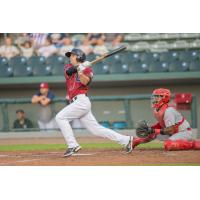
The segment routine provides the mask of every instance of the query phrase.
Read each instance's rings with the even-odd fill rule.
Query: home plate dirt
[[[92,150],[83,149],[75,155],[67,158],[63,158],[63,151],[34,151],[2,152],[0,154],[0,165],[3,166],[104,166],[120,166],[143,165],[200,165],[200,151],[186,151],[168,152],[158,149],[135,149],[131,154],[127,155],[123,153],[120,149],[112,150],[110,149]]]
[[[104,148],[106,149],[98,148],[90,149],[82,148],[78,153],[70,157],[63,157],[65,149],[61,150],[42,150],[20,151],[0,151],[0,166],[117,166],[152,165],[200,165],[200,151],[165,151],[161,149],[147,149],[137,148],[130,154],[126,154],[119,148]],[[25,144],[64,144],[63,138],[40,138],[28,139],[25,138],[21,139],[0,139],[0,145]],[[105,143],[110,141],[100,138],[88,138],[84,137],[82,138],[78,138],[80,143]]]

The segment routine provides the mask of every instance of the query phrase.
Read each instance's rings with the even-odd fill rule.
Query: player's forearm
[[[79,72],[78,74],[80,81],[83,85],[87,85],[90,81],[90,78],[82,73],[83,72]]]

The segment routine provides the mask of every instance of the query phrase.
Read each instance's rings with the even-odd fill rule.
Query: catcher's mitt
[[[148,121],[142,120],[138,122],[136,126],[136,135],[141,138],[145,138],[149,136],[153,131],[154,130],[150,127],[149,126],[147,122]]]

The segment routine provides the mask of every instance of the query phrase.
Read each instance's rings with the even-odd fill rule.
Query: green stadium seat
[[[199,58],[199,52],[195,50],[190,50],[186,51],[180,51],[179,54],[179,60],[188,62],[196,60],[200,59]]]
[[[200,61],[193,61],[190,63],[189,70],[192,71],[200,71]]]
[[[51,75],[51,66],[47,65],[46,66],[46,61],[45,57],[41,56],[34,56],[30,58],[29,58],[28,62],[28,66],[32,68],[33,74],[35,76],[44,76]]]
[[[109,72],[109,66],[107,64],[100,62],[98,63],[97,63],[92,66],[94,74],[108,74]]]
[[[97,55],[96,55],[92,53],[86,56],[86,58],[87,61],[92,61],[96,59]]]
[[[149,66],[149,72],[168,72],[169,70],[169,68],[168,63],[162,62],[151,62]]]
[[[157,53],[143,53],[141,56],[140,60],[143,62],[145,62],[149,63],[153,61],[159,61],[159,54]]]
[[[124,64],[123,64],[120,62],[116,63],[118,62],[115,63],[109,67],[109,70],[111,74],[122,74],[130,72],[129,71],[129,69],[128,65]]]
[[[134,62],[133,64],[129,66],[129,72],[132,73],[144,73],[149,71],[147,63],[138,62]]]
[[[8,59],[4,57],[0,57],[0,77],[9,77],[13,76],[13,71],[12,67],[10,67],[8,63]]]
[[[179,61],[175,61],[169,64],[169,71],[172,72],[177,72],[188,71],[189,69],[189,64],[186,62]]]
[[[200,39],[197,39],[193,41],[190,43],[190,48],[195,49],[199,49],[200,47]]]
[[[10,59],[10,65],[13,69],[13,76],[17,77],[30,76],[32,75],[32,69],[31,67],[27,65],[27,58],[22,56],[16,56],[18,57],[14,57]]]
[[[52,75],[63,75],[64,69],[65,57],[61,56],[52,56],[48,58],[47,59],[47,67],[49,67],[51,71]]]
[[[179,52],[177,51],[171,51],[167,52],[164,52],[160,54],[160,61],[165,62],[170,62],[175,61],[179,59]]]

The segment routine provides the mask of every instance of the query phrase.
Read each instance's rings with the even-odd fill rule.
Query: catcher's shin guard
[[[170,140],[166,140],[164,143],[164,149],[169,151],[174,150],[189,150],[194,148],[194,143],[196,143],[192,140],[193,141],[183,140],[178,140],[174,141]]]
[[[196,140],[194,141],[194,145],[193,149],[198,150],[200,150],[200,140]]]
[[[157,135],[154,133],[152,135],[151,133],[148,137],[144,138],[134,138],[133,141],[132,146],[133,148],[139,145],[139,144],[146,143],[150,142],[151,141],[156,138]]]

